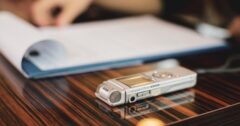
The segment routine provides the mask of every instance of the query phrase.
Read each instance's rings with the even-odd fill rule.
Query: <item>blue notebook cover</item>
[[[82,66],[73,67],[61,69],[57,69],[48,71],[42,71],[36,66],[28,60],[27,59],[23,59],[23,64],[22,62],[23,68],[23,69],[29,77],[29,78],[33,78],[35,79],[52,77],[59,76],[74,74],[97,71],[102,70],[113,68],[117,68],[126,67],[143,63],[149,61],[158,60],[166,58],[178,57],[191,55],[196,54],[204,53],[212,51],[221,50],[227,49],[228,47],[229,46],[225,45],[223,46],[222,46],[211,48],[200,49],[190,50],[183,52],[174,53],[166,55],[160,55],[162,54],[151,56],[145,57],[141,57],[130,59],[116,61],[108,62],[93,64],[86,65]]]

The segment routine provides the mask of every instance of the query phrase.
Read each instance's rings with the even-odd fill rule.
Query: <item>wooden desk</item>
[[[221,125],[232,126],[240,126],[240,73],[228,74],[207,74],[199,76],[197,86],[192,89],[190,89],[154,98],[133,104],[115,108],[111,108],[96,99],[94,93],[98,85],[103,81],[112,78],[153,69],[157,65],[153,64],[148,64],[140,66],[97,72],[81,74],[70,76],[39,80],[30,80],[26,79],[20,74],[0,55],[0,126],[25,126],[40,125],[38,126],[51,125],[57,126],[60,125],[64,126],[73,125],[109,125],[113,126],[120,125],[135,125],[142,119],[150,117],[156,118],[171,126],[185,126],[189,125],[198,126],[217,126]],[[179,58],[183,66],[194,69],[198,67],[215,67],[223,64],[226,58],[231,54],[227,51],[216,52]]]

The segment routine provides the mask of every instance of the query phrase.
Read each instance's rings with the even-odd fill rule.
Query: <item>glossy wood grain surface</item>
[[[156,63],[151,63],[138,66],[87,73],[62,77],[37,80],[30,80],[26,79],[13,67],[5,60],[3,56],[0,56],[0,126],[32,126],[36,125],[40,126],[51,125],[57,126],[80,125],[109,125],[113,126],[120,125],[135,125],[142,119],[151,117],[156,118],[162,121],[167,125],[176,125],[184,126],[188,125],[201,126],[236,125],[240,125],[240,73],[216,74],[207,74],[199,75],[197,86],[193,88],[157,97],[131,104],[118,107],[112,108],[100,101],[95,97],[94,93],[98,85],[105,80],[121,76],[147,71],[156,68]],[[232,55],[228,50],[184,57],[178,57],[182,65],[191,69],[195,69],[200,67],[205,68],[217,67],[224,63],[227,58]]]

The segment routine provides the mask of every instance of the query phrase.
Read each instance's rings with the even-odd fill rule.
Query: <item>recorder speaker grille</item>
[[[120,101],[121,99],[121,93],[119,91],[115,91],[111,93],[110,98],[110,102],[115,103]]]

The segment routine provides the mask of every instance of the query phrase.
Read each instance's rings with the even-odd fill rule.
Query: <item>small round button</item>
[[[164,72],[155,72],[155,74],[154,72],[152,76],[158,78],[163,79],[175,77],[174,76],[172,73]]]

